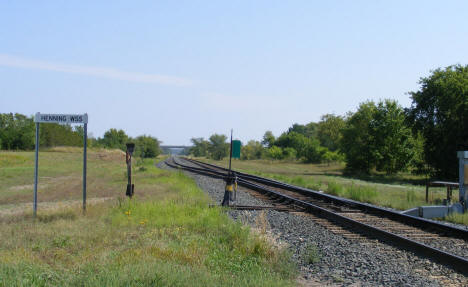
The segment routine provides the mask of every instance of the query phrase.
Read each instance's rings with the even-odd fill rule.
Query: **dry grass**
[[[82,150],[78,148],[55,148],[50,151],[40,151],[39,156],[39,175],[38,196],[39,206],[66,200],[80,200],[82,196]],[[115,198],[123,195],[125,191],[126,178],[125,155],[121,150],[90,149],[88,153],[87,186],[87,195],[88,199],[97,198]],[[9,152],[1,151],[0,156],[0,211],[4,207],[12,204],[16,205],[20,203],[29,203],[33,200],[34,166],[34,152]],[[136,169],[135,178],[136,191],[141,195],[145,196],[153,191],[140,182],[148,181],[149,177],[139,177],[139,173]]]
[[[39,176],[38,195],[39,203],[46,202],[78,199],[82,198],[82,150],[78,148],[57,148],[50,152],[39,152]],[[1,151],[0,156],[0,204],[31,202],[33,195],[34,171],[34,152],[7,152]],[[124,179],[124,156],[119,152],[112,152],[89,150],[88,155],[88,170],[87,174],[88,192],[88,197],[114,197],[122,190],[120,184]]]

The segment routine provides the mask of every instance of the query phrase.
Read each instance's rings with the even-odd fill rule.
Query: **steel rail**
[[[297,186],[292,185],[274,180],[235,171],[239,178],[251,180],[259,183],[300,193],[303,195],[308,196],[325,201],[356,208],[371,214],[382,216],[411,226],[436,230],[440,232],[447,233],[452,237],[468,240],[468,230],[436,222],[422,218],[408,215],[369,204],[339,197]],[[202,162],[196,161],[192,159],[185,159],[200,166],[204,165],[219,169],[225,170],[224,168],[214,165]]]
[[[468,259],[454,254],[449,253],[414,240],[386,231],[350,218],[303,200],[297,199],[292,197],[248,181],[241,177],[237,180],[240,185],[267,195],[271,197],[279,198],[286,202],[303,208],[308,212],[320,217],[326,218],[346,228],[355,228],[363,231],[365,236],[377,238],[385,242],[393,244],[401,248],[431,259],[446,265],[468,276]],[[176,168],[180,168],[201,174],[216,178],[224,178],[226,175],[220,172],[200,168],[192,167],[175,162],[171,164],[166,161],[169,166]]]
[[[458,271],[468,276],[468,271],[466,267],[468,266],[468,259],[454,254],[449,253],[427,245],[375,227],[352,219],[308,202],[294,198],[252,183],[239,178],[239,184],[250,189],[256,190],[263,193],[267,193],[276,197],[282,198],[287,201],[303,208],[307,211],[315,215],[329,219],[347,228],[352,227],[364,231],[364,235],[377,238],[386,242],[395,244],[399,247],[434,260],[449,266]]]

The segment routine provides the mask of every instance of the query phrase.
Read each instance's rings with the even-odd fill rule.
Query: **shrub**
[[[241,158],[242,160],[246,160],[259,159],[263,156],[264,148],[261,143],[257,141],[251,140],[246,145],[242,147]]]
[[[267,157],[273,159],[279,160],[283,159],[283,151],[280,147],[276,146],[273,146],[267,150]]]
[[[283,149],[283,159],[293,160],[295,159],[297,155],[297,151],[293,148],[289,147],[287,147]]]
[[[303,253],[303,256],[305,263],[309,264],[313,264],[319,262],[320,258],[320,254],[319,253],[316,245],[311,244],[307,244],[307,245]]]
[[[159,142],[156,138],[149,136],[144,135],[137,137],[135,140],[135,155],[144,158],[154,158],[158,156],[161,152],[159,144]]]
[[[321,147],[318,141],[319,140],[311,139],[306,142],[306,144],[303,149],[302,153],[303,159],[304,157],[305,162],[318,163],[322,162],[324,156],[328,151],[328,149],[324,147]]]

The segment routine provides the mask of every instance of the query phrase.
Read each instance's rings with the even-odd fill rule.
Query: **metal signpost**
[[[37,210],[37,197],[38,175],[38,163],[39,141],[39,124],[42,123],[74,124],[84,124],[84,133],[83,138],[84,138],[83,169],[83,211],[87,210],[86,209],[86,184],[87,162],[87,129],[88,117],[87,113],[83,114],[42,114],[38,112],[35,116],[34,121],[36,124],[35,151],[35,155],[34,190],[34,199],[33,210],[34,216],[36,216]]]

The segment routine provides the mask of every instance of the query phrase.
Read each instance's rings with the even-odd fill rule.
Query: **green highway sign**
[[[232,158],[240,158],[241,145],[241,141],[239,140],[233,140],[232,143]]]

